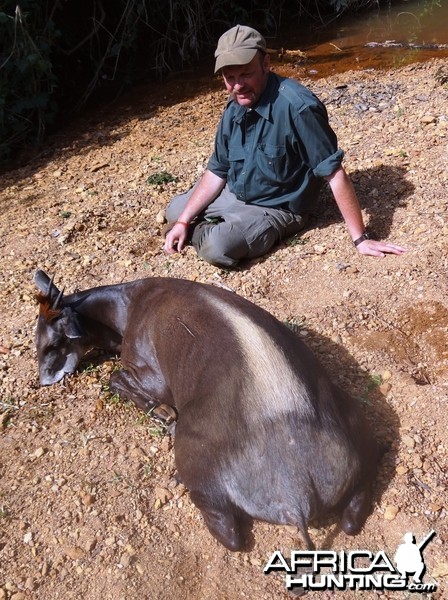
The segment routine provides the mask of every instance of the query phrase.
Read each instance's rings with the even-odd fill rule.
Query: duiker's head
[[[63,291],[58,290],[51,279],[42,271],[38,270],[35,275],[34,280],[39,290],[37,297],[39,305],[39,314],[35,338],[39,371],[40,385],[51,385],[61,380],[65,374],[70,374],[75,371],[82,357],[90,347],[83,333],[79,323],[79,316],[68,306],[64,305]]]

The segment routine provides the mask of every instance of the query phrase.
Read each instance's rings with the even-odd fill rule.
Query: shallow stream
[[[325,25],[317,22],[302,29],[295,27],[291,29],[282,27],[281,32],[276,38],[268,39],[268,43],[277,49],[283,47],[285,51],[283,57],[285,61],[296,65],[305,71],[306,75],[320,77],[349,70],[389,68],[400,67],[410,63],[424,61],[434,57],[448,59],[448,0],[401,0],[377,9],[372,9],[353,15],[342,16]],[[293,53],[297,50],[303,51],[305,57]]]

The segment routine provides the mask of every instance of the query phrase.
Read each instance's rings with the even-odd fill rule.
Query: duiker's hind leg
[[[248,533],[252,523],[250,517],[244,514],[230,502],[219,498],[211,498],[210,495],[197,491],[190,491],[190,496],[193,502],[200,510],[207,526],[212,535],[223,545],[228,549],[232,551],[240,551],[246,549],[248,541]]]
[[[138,379],[124,368],[113,373],[110,378],[110,387],[111,391],[135,403],[137,407],[146,412],[154,409],[152,413],[159,418],[167,422],[171,422],[177,418],[177,414],[173,408],[165,403],[171,396],[164,386],[159,385],[158,388],[152,384],[151,378],[142,376],[142,380]]]
[[[343,511],[342,515],[341,526],[344,532],[349,535],[354,535],[358,534],[370,513],[371,507],[371,495],[370,490],[365,489],[355,493],[351,498],[348,504]]]

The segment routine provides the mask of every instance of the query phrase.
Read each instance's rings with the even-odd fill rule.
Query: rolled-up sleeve
[[[317,177],[327,177],[331,175],[337,171],[341,165],[344,154],[344,150],[338,149],[334,154],[324,160],[316,166],[313,170],[314,175]]]
[[[335,172],[341,165],[344,154],[343,150],[339,149],[336,135],[329,124],[325,107],[319,102],[314,105],[308,106],[301,111],[297,117],[297,127],[300,132],[301,148],[302,157],[304,161],[312,171],[315,176],[320,178],[329,176]]]

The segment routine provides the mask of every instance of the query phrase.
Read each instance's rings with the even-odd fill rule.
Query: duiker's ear
[[[53,278],[50,278],[45,272],[41,270],[37,270],[34,276],[34,281],[37,287],[41,293],[51,300],[54,301],[62,295],[60,291],[53,282]]]
[[[66,337],[70,339],[79,339],[84,336],[84,332],[79,322],[78,316],[71,308],[65,307],[62,312],[61,318],[63,330]]]

